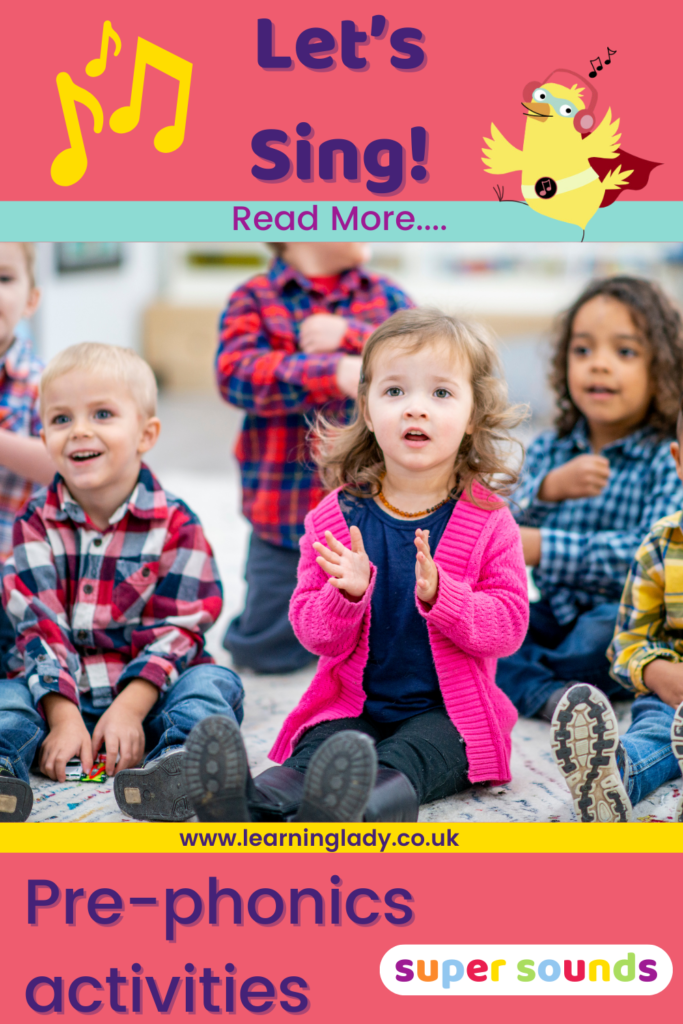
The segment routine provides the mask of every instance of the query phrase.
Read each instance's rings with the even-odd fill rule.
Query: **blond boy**
[[[183,502],[164,491],[142,459],[155,443],[161,426],[156,415],[156,386],[150,367],[130,350],[87,342],[65,350],[48,365],[41,382],[42,439],[59,473],[50,486],[34,497],[14,524],[13,553],[6,566],[3,603],[18,635],[9,660],[11,678],[0,683],[0,820],[26,820],[33,801],[27,775],[37,753],[39,770],[54,780],[64,781],[66,763],[76,756],[88,772],[100,748],[105,748],[107,775],[115,775],[115,794],[121,808],[134,817],[180,821],[191,813],[185,794],[182,745],[192,726],[209,714],[224,714],[240,721],[242,688],[234,673],[214,665],[204,649],[203,634],[220,614],[221,587],[212,553],[196,517]],[[148,749],[146,767],[136,768]]]

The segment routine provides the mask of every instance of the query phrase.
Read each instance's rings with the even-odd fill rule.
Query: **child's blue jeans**
[[[672,750],[670,736],[674,709],[653,695],[635,699],[632,710],[632,723],[627,732],[621,738],[621,745],[626,754],[623,764],[618,765],[632,805],[636,804],[663,783],[680,776],[681,771]]]
[[[193,726],[209,715],[225,715],[240,724],[243,717],[243,689],[239,678],[232,670],[212,664],[202,664],[187,669],[167,691],[161,695],[143,722],[147,751],[145,763],[184,743]],[[25,782],[29,781],[29,772],[35,756],[49,732],[46,722],[35,707],[28,687],[22,678],[0,681],[0,764]],[[80,695],[82,717],[91,735],[105,708],[93,708],[90,692]]]
[[[603,603],[585,612],[569,624],[563,625],[558,623],[547,600],[531,603],[529,629],[521,648],[513,655],[499,659],[497,666],[496,683],[510,699],[521,716],[530,717],[537,715],[555,690],[570,682],[583,682],[596,686],[612,699],[626,699],[629,695],[620,684],[611,679],[606,651],[612,639],[619,607],[617,603]]]

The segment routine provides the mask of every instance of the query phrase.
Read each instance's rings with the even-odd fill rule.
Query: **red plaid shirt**
[[[98,530],[71,496],[58,474],[50,487],[36,494],[14,524],[14,551],[5,568],[3,602],[16,631],[16,644],[9,656],[10,676],[23,675],[37,705],[46,693],[58,692],[79,705],[79,692],[91,691],[93,706],[106,708],[129,679],[142,678],[166,691],[185,668],[213,659],[204,652],[203,634],[219,617],[222,601],[221,586],[213,556],[198,519],[183,502],[164,491],[149,469],[143,465],[134,491],[111,517],[106,531]]]
[[[234,292],[222,317],[216,365],[218,386],[225,400],[247,412],[235,451],[242,472],[243,512],[261,538],[278,546],[297,550],[306,514],[319,503],[325,492],[307,449],[306,437],[313,413],[324,406],[326,414],[337,420],[347,420],[355,406],[338,389],[336,374],[338,363],[344,354],[360,354],[369,335],[396,310],[414,306],[402,290],[385,278],[357,267],[341,274],[338,286],[325,294],[292,267],[277,259],[267,273],[253,278]],[[306,355],[298,350],[298,331],[303,320],[316,313],[338,314],[348,320],[348,329],[338,352]]]

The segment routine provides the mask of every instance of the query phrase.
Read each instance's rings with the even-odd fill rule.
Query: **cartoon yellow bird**
[[[566,69],[555,69],[544,83],[532,82],[525,87],[522,104],[526,123],[522,151],[513,146],[493,124],[482,159],[488,173],[498,175],[522,171],[521,192],[527,204],[541,215],[579,226],[583,230],[599,208],[611,204],[625,187],[643,188],[651,169],[657,165],[620,152],[619,118],[613,121],[610,108],[596,129],[594,113],[598,92],[581,76]],[[568,85],[559,83],[560,74],[572,82]],[[502,188],[496,191],[501,202],[504,194]],[[590,94],[587,103],[584,97],[587,88]],[[634,171],[636,180],[630,181]]]

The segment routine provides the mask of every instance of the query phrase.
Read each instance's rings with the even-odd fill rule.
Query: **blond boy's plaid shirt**
[[[611,675],[626,688],[640,694],[650,693],[643,680],[643,671],[646,665],[657,658],[663,658],[675,662],[683,662],[683,510],[658,520],[644,540],[637,552],[622,595],[615,634],[607,655],[612,662]]]

